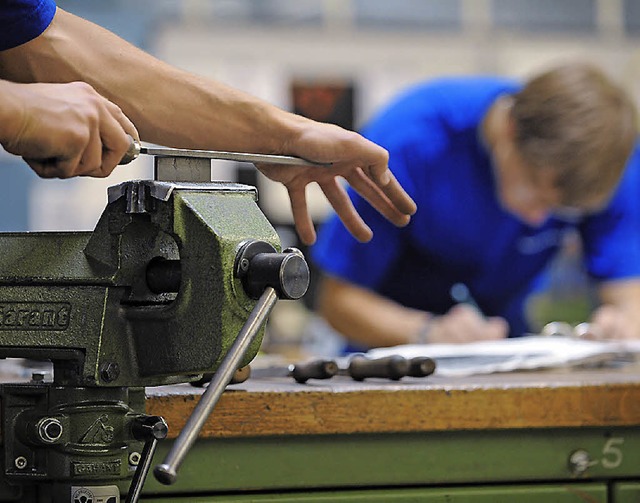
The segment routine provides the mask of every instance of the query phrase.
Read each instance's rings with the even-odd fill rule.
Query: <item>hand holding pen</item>
[[[508,334],[508,324],[502,317],[488,317],[484,315],[466,285],[459,283],[455,283],[449,292],[456,303],[446,314],[432,317],[427,326],[426,343],[465,343],[486,340],[494,340],[506,338]]]

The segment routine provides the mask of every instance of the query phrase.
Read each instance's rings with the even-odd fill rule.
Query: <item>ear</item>
[[[503,112],[504,116],[503,120],[504,124],[504,133],[507,139],[513,142],[515,141],[517,129],[517,126],[512,114],[513,100],[511,97],[503,97],[499,98],[503,101],[501,108]]]
[[[506,95],[502,95],[497,98],[492,107],[494,117],[493,121],[494,125],[492,128],[494,137],[494,142],[498,141],[502,143],[507,143],[512,144],[515,138],[516,128],[512,115],[513,97]]]

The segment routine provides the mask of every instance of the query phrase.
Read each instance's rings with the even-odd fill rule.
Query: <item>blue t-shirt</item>
[[[0,4],[0,50],[6,50],[23,44],[39,36],[50,24],[55,14],[56,8],[55,0],[3,0]]]
[[[372,242],[362,244],[353,239],[335,216],[323,226],[311,257],[325,273],[373,290],[408,307],[444,314],[454,305],[450,290],[455,283],[464,283],[485,315],[505,317],[510,325],[510,336],[523,335],[528,330],[523,311],[525,299],[538,277],[558,251],[564,232],[577,228],[583,238],[587,270],[598,281],[640,276],[640,151],[636,148],[622,181],[608,208],[596,215],[573,221],[552,217],[539,227],[530,226],[504,210],[497,197],[490,155],[480,136],[480,122],[498,96],[518,91],[520,84],[503,78],[471,77],[439,79],[420,85],[408,91],[372,121],[363,132],[366,137],[386,148],[390,155],[389,166],[419,207],[407,228],[397,228],[388,222],[357,194],[350,192],[356,208],[375,233]]]

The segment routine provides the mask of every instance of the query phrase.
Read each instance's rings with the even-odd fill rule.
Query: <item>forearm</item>
[[[0,70],[4,78],[20,82],[68,82],[80,80],[90,84],[105,97],[118,104],[124,112],[136,125],[143,140],[177,147],[280,152],[302,119],[244,93],[212,80],[187,73],[162,62],[128,43],[110,32],[59,9],[52,23],[41,36],[22,46],[0,53]]]
[[[418,342],[418,338],[422,328],[426,326],[431,315],[425,312],[407,308],[393,301],[383,297],[373,292],[335,278],[328,277],[323,280],[320,290],[318,310],[331,326],[352,341],[370,347],[378,347],[391,346]]]
[[[0,145],[3,145],[16,135],[21,121],[22,110],[20,97],[16,95],[16,84],[6,81],[0,79]]]

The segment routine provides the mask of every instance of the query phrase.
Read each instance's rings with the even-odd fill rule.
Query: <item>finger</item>
[[[474,323],[483,319],[482,315],[478,311],[478,309],[468,303],[461,302],[463,303],[456,303],[450,308],[449,312],[452,316],[456,317],[474,320]]]
[[[508,329],[508,325],[504,319],[499,317],[486,317],[475,307],[464,303],[460,303],[452,307],[449,312],[451,319],[456,321],[457,327],[457,332],[466,334],[466,340],[494,340],[506,337]]]
[[[91,130],[88,142],[82,154],[76,170],[72,175],[84,176],[88,176],[95,171],[100,170],[102,163],[102,143],[100,137],[100,132],[97,127]]]
[[[585,338],[595,339],[599,336],[603,338],[609,338],[613,339],[617,338],[617,333],[619,329],[619,317],[616,309],[609,306],[602,306],[593,313],[589,327],[589,334],[585,334]]]
[[[390,181],[385,185],[380,187],[383,192],[397,209],[404,214],[411,215],[415,214],[417,210],[417,205],[400,184],[392,173],[390,173]]]
[[[44,161],[35,159],[23,158],[24,160],[40,178],[53,178],[57,177],[57,162],[54,160],[46,160]]]
[[[488,317],[487,320],[487,334],[489,339],[492,340],[502,339],[507,337],[509,328],[508,324],[504,318],[498,317]]]
[[[82,171],[81,161],[90,141],[90,128],[82,129],[73,129],[72,134],[67,134],[64,139],[57,142],[55,149],[49,151],[49,156],[41,158],[24,158],[28,165],[42,178],[70,178]]]
[[[45,160],[24,158],[25,162],[29,165],[38,176],[42,178],[59,178],[63,179],[72,177],[77,170],[80,160],[80,156],[78,155],[71,159],[53,159]]]
[[[585,337],[594,340],[621,340],[635,338],[632,327],[627,321],[626,317],[622,316],[620,312],[614,308],[608,308],[604,307],[597,323],[588,323],[589,329]]]
[[[384,194],[378,186],[374,184],[372,180],[364,174],[362,170],[358,168],[353,175],[349,176],[347,180],[353,188],[358,193],[373,207],[388,220],[395,225],[399,227],[404,227],[411,221],[409,216],[399,211]]]
[[[359,242],[366,242],[370,241],[373,235],[371,230],[362,219],[355,209],[349,197],[344,189],[335,178],[330,181],[319,184],[328,200],[347,229]]]
[[[100,172],[98,176],[106,177],[112,172],[119,163],[129,148],[131,142],[130,137],[121,124],[113,116],[109,115],[102,120],[100,129],[101,145],[101,155],[102,161],[100,167]]]
[[[294,189],[288,188],[289,197],[291,202],[291,207],[296,230],[302,242],[306,245],[311,245],[315,243],[316,239],[316,234],[312,220],[308,211],[306,198],[305,185],[300,188],[296,188]]]
[[[378,186],[383,187],[387,185],[392,180],[392,174],[388,167],[389,155],[385,149],[367,140],[367,152],[373,154],[364,159],[367,170],[373,180]]]
[[[116,120],[120,125],[124,131],[136,140],[140,142],[140,137],[136,127],[133,123],[124,113],[119,106],[112,102],[108,101],[108,105],[110,113]]]
[[[364,159],[367,173],[374,183],[379,186],[397,208],[405,214],[412,215],[417,211],[417,207],[415,203],[398,182],[388,166],[389,155],[387,151],[378,145],[368,142],[377,147],[375,150],[369,149],[370,152],[376,151],[373,157],[369,156]]]

